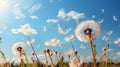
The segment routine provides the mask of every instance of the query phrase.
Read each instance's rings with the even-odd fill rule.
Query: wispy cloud
[[[64,9],[60,9],[58,13],[57,17],[64,19],[66,16],[66,14]]]
[[[119,38],[115,40],[114,43],[118,45],[120,45],[120,38]]]
[[[31,28],[30,24],[24,24],[26,25],[21,25],[19,29],[12,28],[11,31],[13,34],[23,33],[24,35],[37,34],[37,31],[35,29]]]
[[[85,16],[85,14],[83,13],[79,13],[75,11],[71,11],[67,13],[66,13],[64,9],[60,9],[58,12],[58,13],[57,17],[60,18],[64,19],[68,21],[72,19],[73,19],[74,21],[75,19],[78,24],[78,20],[81,18],[84,18]]]
[[[106,33],[109,35],[110,35],[114,32],[111,30]]]
[[[60,40],[59,40],[55,38],[54,38],[50,40],[45,42],[45,45],[48,46],[59,46],[60,44]]]
[[[67,15],[67,17],[77,20],[80,18],[84,18],[84,13],[79,13],[75,11],[71,11],[65,15]]]
[[[66,42],[69,42],[73,40],[74,39],[74,35],[70,35],[72,36],[66,37],[64,38]]]
[[[31,19],[38,19],[40,17],[36,16],[31,16]]]
[[[56,19],[47,19],[46,22],[51,23],[55,23],[60,22]]]
[[[15,17],[16,19],[20,19],[25,17],[25,15],[22,11],[22,9],[21,9],[19,4],[15,4],[13,10],[16,16]]]
[[[100,19],[99,18],[98,23],[103,23],[104,21],[104,19]]]
[[[102,37],[102,40],[108,41],[109,38],[105,35]]]
[[[72,29],[73,28],[68,28],[65,32],[60,25],[59,23],[58,25],[58,32],[61,34],[68,34]]]
[[[119,21],[118,20],[117,16],[113,16],[113,20],[115,21]]]
[[[42,7],[43,6],[39,3],[40,4],[36,4],[31,7],[28,11],[30,12],[28,13],[33,13]]]

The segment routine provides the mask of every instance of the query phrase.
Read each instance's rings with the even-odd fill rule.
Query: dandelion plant
[[[92,41],[94,40],[99,36],[101,32],[99,24],[92,20],[88,20],[83,22],[82,22],[79,24],[78,25],[76,29],[75,30],[75,34],[77,38],[81,41],[85,42],[89,42],[90,44],[92,54],[93,64],[94,62],[94,67],[96,67],[96,61],[95,54],[93,46],[93,42]]]

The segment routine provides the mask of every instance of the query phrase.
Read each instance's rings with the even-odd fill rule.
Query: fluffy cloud
[[[66,14],[64,9],[60,9],[58,13],[57,17],[64,19],[66,16]]]
[[[117,16],[113,16],[113,20],[116,21],[118,21]]]
[[[74,39],[74,35],[72,35],[68,37],[63,38],[65,39],[65,41],[69,42],[73,40]]]
[[[47,19],[47,21],[45,22],[51,23],[55,23],[60,22],[56,19]]]
[[[66,14],[68,18],[69,17],[73,19],[78,20],[80,18],[84,18],[84,13],[79,13],[75,11],[70,11],[70,12]]]
[[[38,19],[40,17],[36,16],[31,16],[32,19]]]
[[[68,21],[71,19],[77,20],[76,21],[77,23],[80,18],[84,18],[85,14],[84,16],[84,13],[79,13],[75,11],[71,11],[67,13],[66,13],[64,9],[60,9],[58,13],[57,17],[60,18],[64,19]]]
[[[114,43],[118,45],[120,45],[120,38],[119,38],[115,40]]]
[[[25,17],[25,15],[22,11],[19,4],[15,4],[13,10],[14,8],[14,12],[16,16],[16,19],[20,19]]]
[[[50,40],[45,42],[45,45],[48,46],[59,46],[60,45],[60,41],[58,39],[54,38]]]
[[[58,25],[58,32],[61,34],[67,34],[73,29],[69,28],[68,28],[65,32],[59,24]]]
[[[120,62],[120,52],[118,52],[117,51],[116,56],[113,57],[113,61]]]
[[[28,9],[29,13],[33,13],[39,9],[40,9],[42,5],[40,4],[37,4],[33,5],[29,10]]]
[[[25,35],[36,34],[37,34],[37,31],[35,29],[31,28],[30,24],[24,24],[26,25],[21,25],[19,29],[14,29],[16,28],[11,29],[12,33],[17,34],[21,32],[22,33]]]
[[[87,47],[81,44],[80,47],[81,49],[85,49]]]

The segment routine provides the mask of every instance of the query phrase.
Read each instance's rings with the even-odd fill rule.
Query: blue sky
[[[37,34],[33,35],[35,34],[30,35],[31,39],[35,39],[35,41],[33,44],[34,47],[38,55],[39,54],[43,54],[43,50],[47,48],[53,49],[63,53],[71,50],[71,47],[70,42],[66,42],[63,37],[67,37],[71,35],[75,35],[74,29],[75,30],[77,26],[77,25],[83,21],[89,20],[93,20],[100,24],[101,28],[101,32],[100,36],[93,42],[97,45],[97,50],[100,56],[101,54],[102,56],[102,48],[106,46],[109,42],[110,46],[110,57],[113,58],[119,58],[120,54],[120,33],[119,35],[120,29],[120,23],[119,18],[120,20],[119,14],[120,10],[119,5],[119,0],[113,0],[109,1],[101,0],[97,1],[93,0],[90,1],[86,0],[0,0],[0,37],[2,37],[2,42],[0,46],[0,49],[5,52],[6,56],[9,58],[10,56],[14,56],[14,54],[12,52],[12,45],[18,42],[25,42],[27,47],[27,55],[30,56],[31,56],[31,50],[32,52],[30,45],[27,44],[27,36],[19,32],[16,34],[11,30],[15,29],[19,30],[21,25],[23,26],[27,24],[31,26],[31,28],[35,29],[37,33]],[[80,57],[81,56],[89,56],[91,55],[90,50],[91,52],[90,48],[89,43],[85,43],[80,41],[74,36],[73,42],[76,49],[78,49]],[[47,46],[46,47],[45,42],[50,40],[55,38],[60,41],[60,45],[61,49],[60,50],[58,46]],[[71,12],[77,13],[76,14],[76,15],[81,14],[83,14],[82,15],[75,17],[75,15],[71,16],[73,17],[67,16],[66,15],[70,13]],[[62,30],[62,35],[58,29],[59,25]],[[60,11],[64,13],[64,15],[60,13]],[[84,46],[80,48],[81,45]],[[120,61],[120,59],[117,60]]]

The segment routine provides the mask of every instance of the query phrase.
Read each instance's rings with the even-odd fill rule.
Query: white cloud
[[[70,35],[72,36],[66,37],[64,38],[66,42],[69,42],[73,40],[74,39],[74,35]]]
[[[16,28],[11,29],[12,33],[17,34],[21,32],[22,33],[25,35],[36,34],[37,34],[37,31],[35,29],[31,28],[30,24],[24,24],[26,25],[21,25],[19,29],[14,29]]]
[[[33,43],[35,42],[35,39],[33,39],[31,40],[31,44],[30,43],[28,40],[27,43],[29,45],[34,44]]]
[[[42,5],[40,4],[37,4],[33,5],[29,10],[28,9],[29,13],[33,13],[39,9],[40,9]]]
[[[14,28],[12,28],[11,31],[13,34],[18,34],[19,32],[19,30]]]
[[[104,19],[100,19],[99,18],[98,23],[103,23],[104,21]]]
[[[73,19],[78,20],[80,18],[84,18],[84,13],[79,13],[75,11],[71,11],[65,15],[67,15],[67,16],[72,18]]]
[[[51,23],[55,23],[60,22],[56,19],[47,19],[47,21],[45,22]]]
[[[113,61],[118,62],[120,62],[120,52],[117,52],[115,56],[113,57]]]
[[[114,43],[118,45],[120,45],[120,38],[119,38],[115,40]]]
[[[46,32],[46,26],[43,27],[43,32]]]
[[[45,42],[45,45],[48,46],[59,46],[60,45],[60,41],[58,39],[54,38],[50,40]]]
[[[15,4],[13,10],[14,8],[14,12],[16,16],[15,18],[18,19],[24,18],[25,16],[25,15],[22,11],[19,4]]]
[[[58,13],[57,17],[64,19],[66,16],[66,14],[64,9],[60,9]]]
[[[32,19],[38,19],[40,17],[36,16],[31,16]]]
[[[59,24],[58,25],[58,32],[61,34],[68,34],[72,29],[73,28],[68,28],[65,32]]]
[[[102,39],[103,40],[107,41],[109,38],[108,37],[104,35]]]
[[[85,49],[87,47],[81,44],[80,47],[81,49]]]
[[[113,20],[115,21],[119,21],[118,20],[117,16],[113,16]]]
[[[109,35],[110,35],[114,32],[111,30],[108,32],[106,33]]]
[[[67,13],[66,13],[64,9],[60,9],[58,13],[57,17],[60,18],[64,19],[68,21],[72,19],[76,20],[77,24],[79,22],[77,21],[81,18],[84,18],[85,17],[84,13],[79,13],[75,11],[71,11]]]

